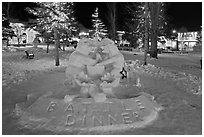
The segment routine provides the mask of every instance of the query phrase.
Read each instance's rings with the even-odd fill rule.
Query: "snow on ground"
[[[139,72],[146,74],[141,78],[141,82],[144,87],[148,89],[147,92],[155,96],[157,102],[161,103],[167,109],[161,113],[158,121],[151,127],[139,130],[131,130],[120,134],[201,134],[202,124],[202,105],[201,96],[192,94],[191,91],[187,92],[185,91],[193,89],[198,90],[198,86],[202,83],[201,77],[202,71],[200,68],[200,60],[201,54],[190,54],[186,55],[174,54],[160,54],[158,60],[148,58],[146,62],[150,65],[145,66],[141,66],[138,68]],[[24,50],[18,50],[15,52],[2,52],[2,76],[3,94],[2,92],[3,99],[2,103],[3,117],[3,134],[33,134],[29,131],[21,131],[21,133],[15,128],[15,120],[10,119],[9,112],[16,102],[22,102],[27,94],[32,93],[42,93],[51,90],[56,91],[59,97],[63,98],[66,91],[62,83],[65,78],[64,73],[67,60],[72,51],[60,51],[60,66],[56,67],[54,59],[54,51],[52,50],[46,54],[46,50],[41,48],[36,49],[30,48],[35,54],[35,59],[28,59],[24,58],[25,55]],[[143,53],[137,52],[128,52],[122,51],[126,61],[127,60],[136,60],[143,61]],[[136,94],[131,91],[128,91],[121,94]],[[37,134],[46,134],[44,131]],[[187,88],[183,88],[184,83]],[[180,84],[183,87],[179,87]],[[74,94],[74,92],[70,94]]]
[[[37,48],[37,49],[30,47],[16,48],[15,46],[15,48],[18,51],[12,52],[8,51],[4,52],[2,52],[2,84],[3,86],[7,86],[13,83],[17,83],[18,84],[24,80],[28,79],[32,76],[44,71],[47,71],[55,69],[60,69],[64,68],[69,55],[74,50],[72,49],[66,50],[66,52],[60,51],[62,50],[59,51],[60,59],[60,66],[55,66],[54,50],[52,49],[50,49],[49,53],[47,53],[45,52],[47,51],[42,48]],[[33,52],[35,56],[34,59],[26,59],[25,50],[28,50]],[[14,48],[10,48],[13,49],[14,49]]]
[[[148,56],[147,61],[147,63],[149,63],[159,67],[161,67],[167,70],[167,71],[176,72],[184,72],[192,74],[197,76],[198,77],[202,77],[202,70],[200,67],[200,59],[202,56],[202,54],[200,53],[192,53],[188,54],[158,54],[159,59],[150,59]],[[122,51],[126,60],[139,60],[143,61],[144,55],[144,53],[140,52],[130,52]],[[133,55],[136,54],[138,55]]]
[[[32,48],[33,47],[16,48],[14,48],[18,50],[15,52],[3,52],[2,55],[2,84],[3,86],[7,86],[10,84],[14,83],[18,83],[22,81],[30,78],[32,74],[36,75],[37,73],[35,72],[40,72],[55,69],[64,69],[69,55],[72,53],[73,49],[71,46],[71,48],[67,47],[65,52],[61,51],[60,52],[60,66],[56,67],[55,64],[54,53],[53,46],[51,46],[50,51],[50,53],[46,53],[46,46],[39,46],[38,49]],[[147,62],[148,64],[152,64],[158,67],[160,67],[167,71],[174,73],[180,72],[184,72],[187,74],[191,74],[201,79],[202,77],[202,69],[200,69],[200,60],[201,54],[190,54],[186,55],[178,54],[159,54],[159,59],[153,59],[147,58]],[[141,52],[136,52],[122,51],[123,54],[125,58],[125,60],[138,60],[143,61],[143,53]],[[26,60],[24,50],[27,49],[31,51],[35,54],[35,58],[33,59],[27,59]]]

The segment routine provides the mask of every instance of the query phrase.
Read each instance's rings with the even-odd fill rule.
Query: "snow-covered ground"
[[[194,54],[183,55],[177,54],[159,54],[159,59],[147,59],[148,66],[144,67],[140,65],[138,70],[142,85],[147,91],[147,93],[152,94],[157,102],[162,104],[165,108],[165,110],[161,112],[160,116],[157,122],[151,126],[143,129],[129,129],[131,131],[114,133],[112,134],[202,134],[202,99],[201,94],[193,94],[190,89],[198,89],[201,84],[202,72],[200,68],[200,60],[201,54]],[[23,50],[18,50],[15,52],[2,52],[2,86],[3,84],[2,93],[2,113],[3,117],[2,121],[3,127],[3,134],[54,134],[42,131],[37,133],[32,131],[20,129],[16,123],[16,119],[13,119],[11,114],[16,103],[24,101],[28,94],[37,93],[42,94],[49,91],[55,91],[56,96],[59,98],[63,98],[68,92],[63,84],[65,77],[64,73],[67,59],[71,52],[67,50],[64,52],[60,50],[60,66],[56,67],[54,59],[54,51],[50,49],[50,53],[46,53],[45,49],[40,48],[38,49],[31,49],[35,55],[34,59],[28,59],[24,58],[25,54]],[[137,52],[130,52],[122,51],[126,61],[127,60],[136,60],[143,61],[143,53]],[[126,92],[120,93],[123,96],[130,96],[136,93],[134,90],[127,90]],[[76,91],[69,91],[69,94],[75,94]]]
[[[158,58],[160,59],[152,59],[148,57],[147,59],[147,63],[149,63],[159,67],[161,67],[169,71],[176,72],[184,72],[192,74],[197,76],[198,77],[202,77],[202,70],[200,67],[200,59],[202,56],[202,54],[200,53],[191,53],[187,54],[158,54]],[[122,51],[126,60],[139,60],[143,61],[144,52],[132,52]],[[134,55],[135,54],[137,55]]]

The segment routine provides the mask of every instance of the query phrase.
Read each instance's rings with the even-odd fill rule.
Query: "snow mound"
[[[201,95],[202,93],[202,79],[198,77],[191,74],[188,74],[184,72],[169,72],[164,70],[163,68],[157,67],[154,65],[150,64],[146,65],[142,65],[142,63],[138,60],[135,61],[131,60],[127,60],[125,64],[126,66],[127,71],[134,71],[138,73],[142,73],[149,76],[157,78],[162,78],[174,81],[176,82],[177,86],[180,86],[185,88],[187,92],[193,93],[194,94]]]

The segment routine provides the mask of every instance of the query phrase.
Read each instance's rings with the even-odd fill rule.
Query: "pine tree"
[[[126,21],[126,25],[128,29],[129,29],[131,33],[137,35],[137,37],[142,38],[144,37],[145,23],[145,3],[139,3],[133,2],[135,3],[127,3],[126,7],[128,14],[129,12],[130,18]],[[149,19],[149,11],[147,14],[147,19]]]
[[[28,11],[36,16],[37,16],[36,22],[35,23],[35,27],[42,32],[50,32],[54,33],[55,47],[56,52],[55,53],[56,66],[59,66],[59,57],[58,48],[60,47],[59,40],[61,35],[59,37],[59,33],[62,34],[62,33],[66,32],[66,35],[71,35],[72,31],[76,29],[74,26],[75,24],[75,19],[73,16],[73,3],[71,2],[38,2],[38,4],[39,6],[33,9],[28,9]],[[63,31],[66,30],[68,31]]]
[[[67,29],[71,28],[72,30],[72,26],[75,19],[73,16],[73,3],[69,2],[38,2],[38,6],[40,6],[33,9],[30,9],[29,7],[28,11],[36,16],[37,16],[37,20],[36,20],[38,24],[36,24],[38,28],[38,26],[39,26],[48,31],[51,30],[53,30],[53,28],[62,29]]]
[[[99,16],[98,9],[97,7],[95,11],[92,15],[93,19],[92,18],[94,32],[93,36],[99,39],[102,37],[108,36],[107,35],[107,30],[105,26],[101,20],[100,18],[99,20]]]
[[[150,56],[154,58],[157,58],[157,36],[164,31],[164,28],[167,23],[165,21],[165,4],[161,2],[148,2],[147,5],[148,10],[147,17],[148,22],[149,22],[147,26],[148,28],[148,34],[151,39],[151,49]],[[127,25],[128,27],[132,32],[134,34],[141,38],[144,38],[145,22],[145,3],[141,2],[143,3],[128,3],[126,7],[131,16],[131,21],[128,21]],[[148,39],[149,41],[149,38]]]

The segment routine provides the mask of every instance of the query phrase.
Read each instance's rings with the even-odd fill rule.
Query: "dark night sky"
[[[178,29],[182,27],[186,27],[188,31],[194,31],[199,30],[201,25],[202,25],[202,2],[168,2],[167,11],[166,11],[168,18],[169,26],[171,26],[171,29]],[[77,20],[87,28],[91,28],[91,15],[94,11],[96,6],[100,7],[99,8],[99,17],[101,14],[101,17],[105,24],[107,23],[106,19],[104,15],[107,14],[107,9],[104,2],[77,2],[75,9],[76,9],[75,13],[76,13]],[[14,8],[11,12],[12,16],[20,19],[23,20],[27,19],[29,17],[23,9],[27,6],[32,6],[32,3],[26,2],[20,2],[13,4]],[[126,17],[125,16],[124,6],[122,2],[118,2],[117,13],[118,11],[118,20],[120,29],[122,29],[124,25],[124,20],[122,19]]]
[[[199,30],[201,25],[202,25],[202,3],[200,2],[178,2],[176,3],[171,3],[170,6],[167,11],[167,14],[170,18],[170,23],[176,28],[174,29],[178,29],[183,26],[187,28],[189,31],[198,30]]]

